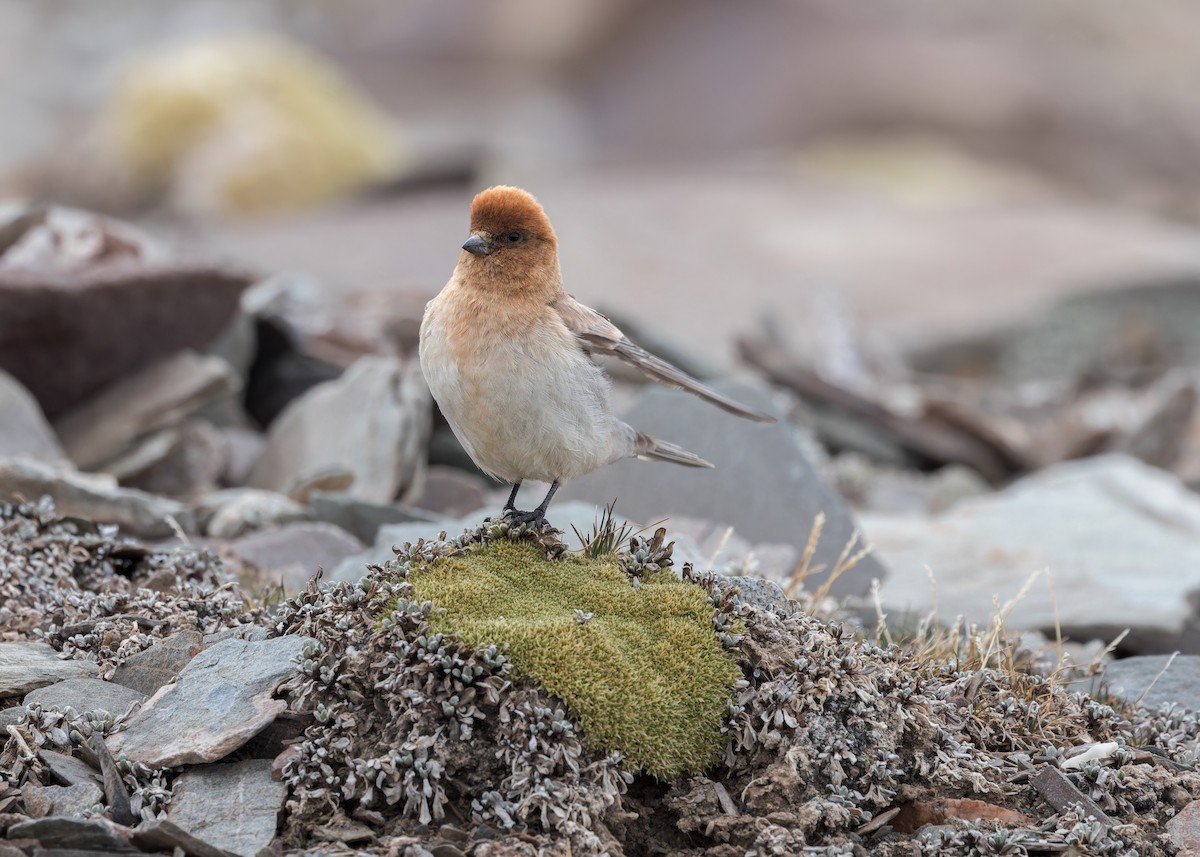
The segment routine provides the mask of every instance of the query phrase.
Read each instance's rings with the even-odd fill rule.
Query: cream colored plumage
[[[428,385],[444,416],[476,465],[493,477],[515,484],[505,509],[521,520],[540,523],[557,485],[620,459],[635,456],[700,467],[713,465],[677,446],[642,434],[616,417],[611,409],[609,378],[591,357],[602,353],[626,361],[654,380],[695,394],[732,413],[763,422],[774,418],[739,404],[634,344],[609,320],[565,293],[557,259],[557,237],[539,203],[523,189],[496,186],[479,194],[471,206],[471,233],[447,286],[427,305],[420,333],[420,360]],[[553,484],[544,502],[533,512],[516,512],[513,504],[521,482],[528,478]]]

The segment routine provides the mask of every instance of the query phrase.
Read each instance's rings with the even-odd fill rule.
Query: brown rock
[[[146,695],[153,695],[164,685],[173,680],[202,648],[202,636],[198,631],[182,630],[156,642],[148,648],[131,656],[114,670],[112,682]]]
[[[237,312],[239,296],[252,280],[243,274],[212,267],[188,265],[141,267],[114,264],[83,271],[33,271],[0,268],[0,365],[26,386],[41,404],[48,417],[53,420],[101,388],[150,363],[185,348],[204,348]]]

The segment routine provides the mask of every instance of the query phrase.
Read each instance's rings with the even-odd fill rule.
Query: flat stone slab
[[[270,844],[276,833],[278,815],[286,795],[286,784],[272,780],[270,759],[254,759],[231,764],[207,765],[187,770],[175,781],[168,819],[193,836],[211,845],[233,854],[251,857]]]
[[[1113,695],[1129,703],[1137,704],[1154,711],[1163,705],[1172,704],[1195,711],[1200,711],[1200,655],[1179,655],[1172,658],[1167,655],[1134,656],[1106,664],[1098,681]]]
[[[133,704],[143,702],[146,698],[145,694],[116,683],[90,678],[74,678],[43,687],[30,692],[23,700],[24,705],[38,704],[45,708],[56,708],[60,710],[70,707],[79,712],[103,710],[115,716],[123,715]]]
[[[892,571],[879,590],[884,609],[896,618],[907,612],[924,615],[935,609],[946,625],[960,615],[969,623],[986,626],[994,616],[993,596],[1003,605],[1016,595],[1033,572],[1044,572],[1006,618],[1006,626],[1013,630],[1062,628],[1075,639],[1110,639],[1126,627],[1132,630],[1125,644],[1143,652],[1174,648],[1193,621],[1192,593],[1200,590],[1200,498],[1172,475],[1127,456],[1113,454],[1056,465],[1021,480],[998,493],[959,502],[938,516],[861,515],[866,536]],[[936,581],[936,604],[929,575]]]
[[[109,737],[106,742],[113,753],[157,768],[218,761],[238,748],[265,727],[287,707],[285,701],[272,698],[276,687],[296,671],[296,658],[310,638],[298,636],[288,636],[259,641],[223,640],[195,656],[184,668],[175,684],[163,686],[131,719],[126,730]]]
[[[33,690],[71,678],[96,676],[99,671],[95,664],[81,660],[66,660],[48,644],[37,642],[0,642],[0,699],[23,696]]]

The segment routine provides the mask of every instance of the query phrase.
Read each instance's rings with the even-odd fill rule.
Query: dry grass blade
[[[823,512],[819,512],[814,519],[803,554],[794,567],[784,588],[784,594],[791,599],[802,587],[806,578],[824,569],[820,566],[813,566],[812,562],[825,522],[825,516]]]

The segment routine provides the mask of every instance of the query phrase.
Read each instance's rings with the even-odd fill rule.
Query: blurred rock
[[[190,630],[183,630],[174,633],[163,639],[157,640],[148,648],[132,655],[116,667],[111,681],[145,696],[152,695],[175,678],[192,658],[201,651],[203,646],[201,633]]]
[[[335,525],[349,532],[366,544],[373,544],[380,527],[389,524],[438,521],[443,519],[438,513],[391,504],[370,503],[346,494],[315,491],[310,494],[309,501],[313,515],[318,519]]]
[[[1135,379],[1155,376],[1171,366],[1200,367],[1200,278],[1194,275],[1128,277],[1128,285],[1113,285],[1113,274],[1106,275],[1107,289],[1064,299],[1010,327],[913,353],[912,359],[917,369],[948,374],[994,374],[1006,380],[1070,383],[1080,378],[1126,383]]]
[[[202,651],[183,668],[176,683],[162,687],[128,722],[125,730],[109,737],[106,742],[115,756],[124,753],[129,759],[158,767],[218,761],[244,744],[286,708],[286,702],[272,698],[276,686],[295,671],[295,659],[309,638],[290,636],[255,642],[228,639]],[[220,699],[220,707],[214,708],[211,701]]]
[[[207,535],[215,538],[228,539],[238,536],[245,532],[309,519],[313,513],[303,505],[281,494],[252,488],[234,488],[212,493],[201,500],[194,508],[197,521]]]
[[[246,534],[229,543],[224,549],[258,571],[255,580],[259,586],[280,587],[290,595],[301,590],[320,569],[329,574],[347,557],[361,553],[366,548],[363,543],[339,527],[324,522],[299,522]]]
[[[1125,702],[1153,710],[1166,705],[1173,705],[1200,713],[1200,655],[1148,655],[1120,659],[1107,664],[1093,684],[1102,686],[1112,695]]]
[[[644,392],[622,417],[637,429],[679,445],[715,463],[717,470],[697,470],[650,462],[623,461],[569,483],[560,492],[563,498],[584,499],[600,504],[617,500],[617,513],[632,520],[651,522],[677,514],[724,523],[749,542],[790,545],[798,554],[803,551],[817,513],[824,513],[826,522],[814,561],[830,569],[858,526],[845,503],[821,478],[795,439],[795,429],[783,422],[777,425],[758,425],[720,412],[692,396],[655,387]],[[872,579],[885,577],[885,569],[874,557],[867,557],[833,584],[833,595],[865,594]],[[772,400],[756,387],[729,382],[712,385],[729,396],[760,409],[775,410]],[[821,575],[810,578],[810,585],[820,585]]]
[[[90,678],[72,678],[29,692],[22,702],[27,706],[37,704],[45,708],[56,708],[60,710],[70,707],[81,713],[96,710],[103,710],[117,717],[125,714],[133,704],[142,702],[146,697],[143,693],[117,683]]]
[[[0,458],[24,456],[39,461],[51,464],[68,464],[68,460],[54,432],[46,420],[37,402],[25,388],[8,374],[0,370]]]
[[[1003,604],[1016,595],[1031,573],[1049,571],[1052,592],[1043,576],[1006,617],[1007,629],[1061,629],[1075,639],[1112,638],[1124,628],[1132,630],[1123,646],[1138,653],[1174,648],[1194,620],[1191,594],[1200,587],[1200,578],[1186,570],[1200,566],[1200,498],[1185,489],[1175,477],[1126,456],[1113,454],[1054,466],[1023,479],[1001,492],[960,502],[936,517],[865,514],[860,517],[866,536],[891,571],[880,592],[884,609],[895,616],[910,611],[923,615],[935,609],[946,623],[959,616],[984,627],[994,616],[993,595]],[[931,603],[931,574],[936,582],[936,603]]]
[[[233,426],[223,426],[218,429],[222,437],[227,459],[225,469],[221,476],[222,484],[231,487],[241,486],[246,482],[252,469],[264,450],[266,443],[265,436],[256,429]]]
[[[4,244],[0,249],[0,268],[40,271],[71,271],[113,264],[162,264],[169,261],[169,253],[144,232],[134,226],[90,212],[61,206],[41,207],[32,206],[25,209],[10,224]]]
[[[87,661],[63,659],[49,644],[30,642],[0,642],[0,699],[22,697],[31,691],[71,678],[92,677],[98,674],[97,666]]]
[[[410,502],[419,508],[443,515],[460,517],[484,507],[487,501],[487,484],[480,478],[456,468],[444,466],[431,466],[427,471],[420,494]]]
[[[674,514],[666,524],[671,539],[690,541],[689,548],[698,553],[697,570],[717,570],[734,569],[743,574],[752,573],[783,580],[789,574],[800,558],[800,552],[792,544],[780,542],[752,544],[738,534],[734,528],[724,523]]]
[[[245,400],[247,411],[259,425],[265,427],[271,425],[288,405],[317,386],[340,377],[344,367],[336,365],[306,352],[299,333],[286,321],[281,318],[267,316],[256,319],[257,350],[247,378]]]
[[[110,383],[181,349],[204,347],[236,313],[238,297],[249,281],[245,276],[222,269],[191,265],[162,265],[154,267],[106,265],[79,271],[41,271],[0,267],[0,365],[29,389],[52,421]]]
[[[186,532],[195,532],[195,524],[191,513],[181,503],[140,491],[117,487],[111,478],[63,471],[26,459],[0,459],[0,497],[21,496],[31,500],[47,495],[52,497],[59,512],[65,516],[79,517],[99,523],[115,524],[128,534],[148,539],[163,538],[176,534],[172,521]]]
[[[99,156],[106,169],[119,177],[129,199],[165,200],[179,210],[208,214],[251,214],[318,204],[400,174],[405,160],[395,129],[330,64],[303,46],[266,35],[220,36],[177,46],[131,61],[98,121],[103,143]]]
[[[256,855],[269,846],[276,833],[277,821],[287,790],[286,784],[271,780],[269,759],[251,759],[230,764],[208,765],[191,768],[180,775],[173,787],[173,798],[166,817],[185,831],[211,845],[236,855]],[[235,802],[229,798],[234,794],[239,798]]]
[[[237,395],[240,384],[231,367],[220,358],[201,355],[185,350],[151,365],[112,384],[56,420],[56,428],[68,453],[79,467],[94,471],[126,452],[135,441],[155,432],[178,426],[190,416],[209,404]]]
[[[372,502],[388,502],[418,486],[425,467],[425,449],[429,435],[431,399],[416,361],[403,362],[395,358],[369,356],[358,361],[341,378],[318,386],[290,405],[271,426],[265,451],[251,472],[250,484],[305,499],[309,492],[342,482],[347,493]]]
[[[189,420],[176,427],[141,438],[127,454],[106,464],[103,470],[112,474],[124,485],[153,493],[176,497],[188,497],[214,490],[228,465],[228,450],[221,432],[206,420]]]
[[[990,493],[992,489],[974,470],[958,465],[949,465],[929,474],[879,465],[862,456],[847,454],[832,459],[821,469],[835,488],[858,511],[894,514],[939,513],[964,500]]]

